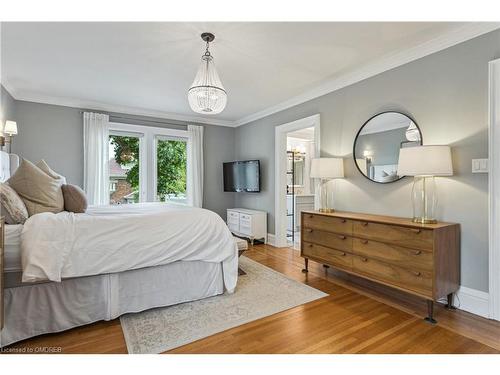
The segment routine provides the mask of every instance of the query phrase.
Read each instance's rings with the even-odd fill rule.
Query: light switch
[[[488,159],[472,159],[472,173],[488,173]]]

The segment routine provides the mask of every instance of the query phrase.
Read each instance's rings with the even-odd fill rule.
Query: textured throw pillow
[[[64,200],[64,207],[66,211],[77,213],[84,213],[86,210],[88,205],[86,196],[83,190],[79,187],[75,185],[67,184],[62,185],[62,189]]]
[[[0,183],[0,191],[1,211],[1,215],[5,217],[5,224],[23,224],[28,217],[28,212],[26,206],[21,198],[12,187],[5,183]]]
[[[66,184],[66,178],[63,176],[52,170],[45,161],[45,160],[41,159],[36,165],[38,167],[50,176],[57,179],[61,179],[62,183],[62,184]]]
[[[7,182],[18,194],[22,199],[25,204],[30,216],[44,212],[50,212],[57,213],[64,210],[64,201],[61,187],[62,183],[62,179],[52,177],[32,163],[22,158],[20,165],[14,174]]]

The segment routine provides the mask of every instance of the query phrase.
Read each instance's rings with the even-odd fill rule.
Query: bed
[[[0,337],[0,347],[41,334],[57,332],[98,321],[114,319],[124,314],[201,299],[227,292],[232,293],[236,285],[238,272],[238,258],[237,245],[222,219],[216,214],[207,210],[182,206],[151,203],[117,207],[90,207],[86,214],[61,213],[57,214],[45,213],[32,216],[22,225],[5,225],[4,284],[4,301],[5,322]],[[4,182],[17,167],[18,157],[2,153],[1,178]]]

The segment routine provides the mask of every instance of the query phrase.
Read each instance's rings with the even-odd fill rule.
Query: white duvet
[[[214,212],[204,209],[161,203],[143,203],[130,205],[90,207],[85,214],[76,214],[67,212],[35,214],[25,222],[21,237],[22,262],[23,268],[22,282],[31,282],[48,280],[58,282],[63,278],[78,277],[119,272],[127,270],[167,264],[177,261],[201,261],[222,263],[225,287],[230,293],[234,290],[237,280],[238,254],[237,247],[233,237],[222,219]]]

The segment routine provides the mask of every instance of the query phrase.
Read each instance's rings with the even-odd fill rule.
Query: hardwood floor
[[[301,272],[303,261],[298,252],[291,249],[280,249],[264,245],[255,245],[245,255],[292,278],[330,294],[330,296],[220,333],[173,350],[168,353],[500,353],[500,323],[475,316],[462,311],[448,311],[438,305],[434,314],[439,324],[431,325],[423,321],[425,314],[425,302],[407,295],[328,270],[311,261],[308,275]],[[59,333],[41,336],[15,344],[9,348],[61,347],[63,353],[127,353],[119,319],[109,322],[101,322]]]

